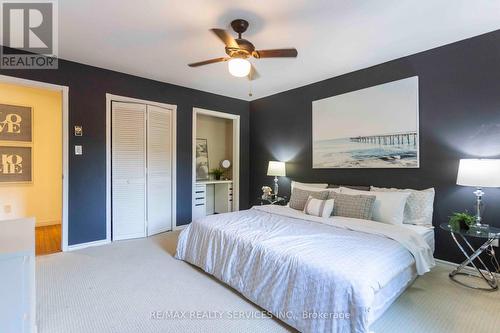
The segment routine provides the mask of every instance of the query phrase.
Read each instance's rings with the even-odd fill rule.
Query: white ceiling
[[[250,100],[276,93],[467,38],[500,28],[500,0],[252,0],[243,1],[237,0],[64,0],[59,2],[59,56],[65,59],[232,97]],[[197,68],[188,68],[188,63],[224,56],[224,45],[207,30],[214,27],[228,28],[231,19],[244,18],[251,23],[245,36],[259,49],[289,47],[297,47],[299,55],[297,59],[270,59],[252,60],[262,77],[252,83],[253,97],[248,96],[250,86],[247,80],[233,77],[229,74],[225,62]]]

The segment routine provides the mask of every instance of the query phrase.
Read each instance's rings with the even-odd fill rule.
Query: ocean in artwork
[[[412,133],[402,135],[398,134],[390,135],[364,137],[344,138],[314,141],[313,146],[313,168],[418,168],[418,134]]]

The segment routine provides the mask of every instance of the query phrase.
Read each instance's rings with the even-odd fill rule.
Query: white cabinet
[[[231,183],[224,183],[220,184],[214,184],[215,198],[214,202],[215,208],[215,213],[224,213],[231,212],[232,208],[233,184]]]
[[[194,195],[193,202],[193,206],[192,219],[195,220],[206,215],[206,185],[204,184],[198,185],[198,184],[194,186],[193,195]]]
[[[201,217],[213,214],[225,213],[233,211],[233,182],[229,180],[221,181],[214,180],[212,181],[204,181],[195,183],[193,190],[193,196],[192,219],[195,220]]]
[[[35,223],[34,218],[16,220],[0,221],[0,331],[3,333],[30,333],[36,331],[35,326],[35,258],[34,247],[35,249],[34,229]]]

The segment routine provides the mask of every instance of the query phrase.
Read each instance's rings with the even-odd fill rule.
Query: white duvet
[[[194,221],[180,234],[176,257],[195,265],[241,292],[244,296],[298,330],[304,332],[368,332],[372,318],[370,313],[376,292],[409,266],[415,263],[418,275],[422,275],[434,265],[432,250],[419,234],[407,228],[365,220],[338,217],[320,218],[309,216],[287,207],[277,206],[260,206],[244,211],[210,216]]]

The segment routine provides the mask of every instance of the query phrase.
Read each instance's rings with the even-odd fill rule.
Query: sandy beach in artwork
[[[419,168],[417,146],[412,143],[408,144],[385,144],[352,142],[350,138],[315,141],[313,144],[313,167],[316,168]]]

